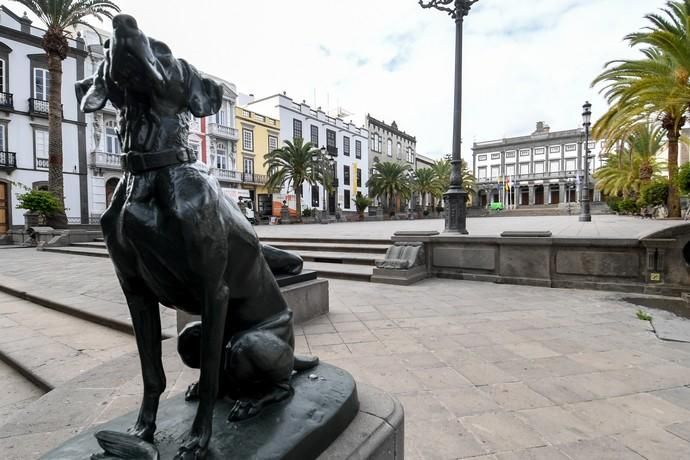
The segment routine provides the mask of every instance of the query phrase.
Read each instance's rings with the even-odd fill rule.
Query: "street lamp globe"
[[[583,126],[588,127],[591,125],[591,105],[592,104],[587,101],[583,106],[583,111],[582,115],[583,119]]]

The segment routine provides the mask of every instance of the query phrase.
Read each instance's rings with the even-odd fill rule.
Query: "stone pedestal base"
[[[428,277],[428,271],[426,265],[422,265],[420,266],[416,266],[409,269],[396,269],[374,268],[373,273],[371,278],[371,282],[375,282],[387,284],[400,285],[411,285]]]

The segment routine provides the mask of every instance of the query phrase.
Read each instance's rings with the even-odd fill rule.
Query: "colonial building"
[[[397,162],[410,165],[414,170],[416,163],[415,164],[416,152],[416,138],[399,129],[395,120],[390,125],[377,119],[368,114],[365,123],[370,134],[369,151],[369,159],[368,168],[373,168],[374,163],[379,161],[384,162]]]
[[[323,186],[304,184],[302,198],[302,208],[314,208],[334,214],[339,206],[344,211],[355,211],[353,200],[358,193],[367,194],[364,186],[368,179],[369,133],[365,127],[360,127],[339,117],[330,116],[319,108],[313,109],[304,102],[298,103],[283,94],[277,94],[262,99],[252,100],[246,105],[247,109],[261,113],[280,121],[280,146],[286,140],[302,138],[321,148],[328,153],[333,161],[335,182],[335,190],[327,196]]]
[[[47,58],[41,44],[44,30],[33,26],[28,17],[19,17],[4,6],[0,6],[0,234],[4,233],[12,226],[24,225],[24,210],[16,209],[18,195],[32,188],[41,188],[47,186],[48,176],[48,96],[50,85]],[[86,124],[84,115],[78,108],[74,90],[74,82],[84,77],[87,54],[84,40],[80,37],[68,40],[69,47],[66,59],[62,62],[63,74],[62,90],[63,172],[66,214],[70,223],[88,223],[89,217],[86,136]]]
[[[565,205],[578,202],[580,186],[583,182],[584,172],[583,152],[584,132],[580,128],[571,130],[551,132],[550,128],[543,122],[538,122],[535,130],[531,135],[473,143],[473,173],[477,180],[478,192],[477,206],[486,206],[492,202],[501,201],[507,206]],[[602,163],[601,142],[589,141],[590,155],[589,167],[590,179],[590,199],[600,201],[601,197],[598,191],[594,191],[594,183],[591,175]]]
[[[265,188],[268,178],[266,174],[267,170],[265,164],[266,154],[278,148],[280,136],[280,120],[262,115],[241,107],[236,107],[236,120],[242,141],[239,146],[240,158],[243,170],[242,176],[243,182],[243,187],[249,191],[250,198],[255,205],[259,217],[267,217],[272,215],[272,191]]]
[[[431,158],[417,153],[415,156],[415,162],[414,169],[416,170],[424,168],[430,168],[434,164],[435,160]]]

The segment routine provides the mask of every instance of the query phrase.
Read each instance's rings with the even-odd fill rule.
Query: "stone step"
[[[96,257],[101,257],[108,258],[109,255],[104,245],[99,247],[81,246],[71,245],[73,246],[60,247],[56,247],[44,248],[43,251],[48,252],[67,254],[76,255],[82,255]]]
[[[304,267],[307,269],[316,271],[319,277],[331,279],[341,279],[355,281],[362,281],[369,282],[373,273],[373,267],[369,266],[349,264],[314,262],[305,262]]]
[[[3,333],[0,342],[0,359],[18,371],[26,378],[45,391],[49,391],[88,370],[118,357],[136,351],[136,343],[132,335],[47,308],[43,306],[0,292],[0,318]]]
[[[268,241],[289,243],[341,243],[363,245],[389,245],[393,243],[390,239],[379,238],[375,239],[359,238],[334,238],[322,237],[324,238],[316,237],[278,237],[268,236],[260,239],[263,243]]]
[[[262,242],[280,249],[291,250],[301,253],[301,251],[324,252],[357,253],[380,254],[385,254],[387,250],[392,243],[382,244],[363,244],[341,243],[336,240],[332,240],[327,243],[287,242],[277,241],[270,239],[261,239]]]
[[[333,264],[341,264],[362,265],[373,266],[376,260],[383,259],[384,254],[378,253],[355,253],[339,252],[303,251],[299,251],[299,254],[305,262],[317,262]]]

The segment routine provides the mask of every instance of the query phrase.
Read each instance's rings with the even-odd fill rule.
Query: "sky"
[[[415,0],[138,0],[115,0],[124,12],[134,15],[145,34],[167,43],[177,57],[183,57],[200,69],[237,84],[238,92],[262,97],[285,91],[293,100],[335,112],[339,106],[353,114],[351,118],[361,126],[367,113],[389,123],[395,120],[399,128],[417,137],[417,152],[437,159],[450,152],[452,140],[455,36],[455,22],[444,12],[421,8]],[[622,37],[647,25],[644,15],[663,8],[666,0],[479,0],[465,19],[463,53],[462,157],[471,158],[471,143],[533,133],[537,121],[545,121],[554,131],[580,127],[583,102],[590,100],[594,119],[606,110],[606,102],[590,84],[608,60],[635,57],[639,51],[630,49]],[[23,6],[3,0],[14,12],[23,13]]]

